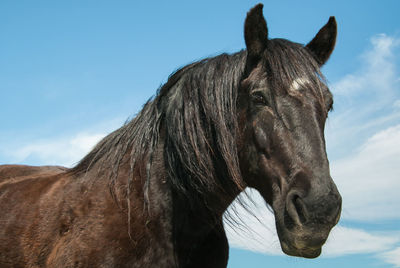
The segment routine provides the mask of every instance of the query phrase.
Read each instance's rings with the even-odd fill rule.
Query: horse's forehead
[[[305,77],[299,77],[294,79],[289,87],[288,91],[291,92],[297,92],[299,91],[307,85],[309,85],[311,82],[309,78]]]

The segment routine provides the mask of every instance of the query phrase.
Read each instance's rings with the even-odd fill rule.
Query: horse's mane
[[[115,179],[123,157],[129,152],[132,172],[138,162],[147,159],[147,175],[149,177],[152,162],[152,156],[162,135],[165,146],[164,155],[169,179],[172,186],[184,195],[194,190],[200,194],[217,189],[229,192],[222,183],[220,175],[233,181],[235,187],[243,188],[239,167],[236,146],[236,135],[237,131],[236,112],[237,89],[243,74],[246,57],[246,52],[242,51],[232,55],[225,54],[195,62],[180,69],[171,75],[166,83],[158,91],[155,97],[149,100],[135,118],[107,136],[87,155],[73,168],[71,172],[85,172],[99,163],[98,167],[110,171],[110,179]],[[148,177],[144,186],[146,194],[148,185]]]
[[[149,202],[148,190],[154,152],[159,143],[161,137],[164,142],[164,159],[169,182],[177,193],[187,197],[189,202],[216,190],[227,195],[234,195],[245,187],[241,177],[237,151],[237,133],[238,127],[236,107],[240,82],[244,77],[247,52],[243,51],[230,55],[224,54],[192,63],[178,70],[170,76],[167,82],[158,89],[156,96],[149,100],[135,118],[107,136],[73,168],[71,172],[85,172],[95,165],[109,173],[112,184],[117,176],[121,162],[128,152],[130,157],[131,174],[139,161],[146,161],[146,179],[144,185],[145,200]],[[279,88],[288,88],[295,78],[308,76],[316,87],[312,89],[321,96],[320,82],[323,77],[316,62],[308,50],[301,45],[282,39],[273,39],[267,48],[265,57],[268,74]],[[133,176],[128,178],[128,189]]]

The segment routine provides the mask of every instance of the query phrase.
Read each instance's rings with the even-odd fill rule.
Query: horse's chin
[[[277,227],[278,234],[282,250],[286,255],[308,258],[317,258],[321,253],[323,245],[328,237],[329,231],[325,232],[317,232],[305,231],[301,229],[295,230],[295,231]]]
[[[281,242],[281,247],[283,252],[288,255],[293,256],[307,258],[316,258],[320,255],[322,250],[322,246],[320,247],[312,248],[308,247],[298,248],[291,246],[282,241]]]

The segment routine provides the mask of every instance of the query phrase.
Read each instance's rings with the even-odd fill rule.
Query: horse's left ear
[[[330,17],[328,22],[318,33],[311,42],[306,45],[306,46],[312,53],[320,66],[324,65],[329,58],[335,46],[337,33],[337,25],[335,17]]]
[[[263,6],[262,4],[258,4],[250,10],[247,14],[246,21],[245,19],[244,33],[245,41],[247,49],[248,56],[248,60],[257,61],[261,56],[263,52],[266,47],[268,40],[268,31],[266,23],[262,12]]]

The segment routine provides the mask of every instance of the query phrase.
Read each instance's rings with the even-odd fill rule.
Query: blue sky
[[[243,24],[246,13],[257,1],[180,1],[0,1],[0,163],[19,163],[35,165],[50,164],[73,165],[102,137],[133,116],[175,69],[195,60],[225,52],[234,52],[244,48]],[[309,260],[284,256],[280,251],[273,224],[273,217],[264,205],[255,205],[254,210],[261,218],[262,224],[243,212],[243,217],[254,233],[228,231],[231,246],[229,267],[400,267],[400,128],[400,20],[398,16],[400,1],[264,1],[264,12],[269,28],[270,37],[279,37],[306,44],[332,15],[336,16],[338,27],[337,46],[330,60],[323,69],[335,98],[334,110],[330,115],[326,129],[327,146],[332,175],[343,196],[343,212],[339,226],[333,230],[320,258]]]

